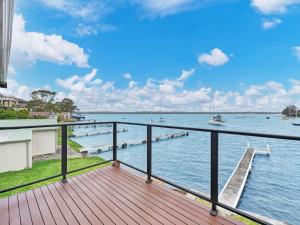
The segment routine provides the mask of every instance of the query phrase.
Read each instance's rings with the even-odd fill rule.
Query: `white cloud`
[[[95,35],[99,33],[100,32],[111,32],[116,30],[117,28],[115,26],[108,24],[100,24],[94,25],[79,23],[76,28],[75,31],[78,35],[82,36],[86,36]]]
[[[25,30],[26,23],[22,15],[15,13],[13,27],[12,52],[12,66],[31,65],[37,61],[46,61],[55,63],[63,65],[63,64],[70,65],[74,64],[78,67],[88,67],[88,56],[81,47],[71,42],[64,40],[62,36],[53,34],[49,35],[37,32],[29,32]]]
[[[137,86],[137,82],[131,80],[129,83],[129,88],[133,88]]]
[[[264,19],[262,24],[262,28],[266,30],[271,29],[282,23],[281,19],[275,18],[271,19]]]
[[[277,13],[282,14],[286,12],[288,7],[296,4],[300,3],[300,0],[251,0],[251,5],[257,9],[264,14],[272,14]]]
[[[300,60],[300,46],[294,46],[296,47],[292,47],[292,49],[294,52],[294,53],[299,60]]]
[[[193,68],[189,70],[182,70],[182,74],[181,75],[177,80],[181,81],[185,81],[187,79],[195,73],[195,71]]]
[[[290,80],[290,85],[285,87],[283,84],[273,81],[269,81],[262,84],[254,84],[246,87],[244,91],[238,92],[217,90],[213,91],[211,87],[200,87],[196,89],[187,89],[182,81],[166,79],[160,80],[148,79],[144,85],[138,85],[135,81],[131,80],[126,88],[117,88],[112,80],[95,84],[96,76],[87,75],[82,76],[74,75],[64,79],[58,79],[57,84],[65,90],[65,96],[69,97],[76,101],[82,110],[117,111],[205,111],[211,111],[211,97],[214,96],[215,111],[280,111],[287,105],[297,103],[300,96],[300,80]],[[94,77],[91,79],[86,79],[86,77]]]
[[[31,91],[29,87],[25,85],[21,85],[14,80],[12,79],[7,79],[7,84],[8,88],[6,89],[0,89],[0,93],[7,96],[14,96],[18,98],[27,99],[29,99]]]
[[[48,7],[62,12],[75,18],[79,18],[85,20],[96,20],[106,15],[111,12],[112,8],[106,1],[100,0],[83,0],[85,1],[79,0],[40,0],[44,5]]]
[[[94,86],[98,86],[102,84],[103,82],[102,80],[98,79],[94,79],[96,76],[98,71],[94,68],[91,72],[83,76],[74,75],[66,79],[62,79],[60,78],[56,79],[56,83],[57,85],[66,89],[69,90],[76,92],[83,92]]]
[[[220,49],[216,48],[215,48],[209,53],[211,54],[201,54],[198,58],[199,63],[204,64],[211,66],[219,66],[223,65],[229,61],[229,59],[227,55]]]
[[[130,73],[126,73],[122,75],[122,77],[128,80],[131,80],[132,78],[131,74]]]
[[[157,15],[164,16],[176,13],[182,11],[184,11],[190,4],[196,2],[193,0],[163,0],[165,1],[157,0],[135,0],[132,2],[134,2],[142,6],[146,12]]]

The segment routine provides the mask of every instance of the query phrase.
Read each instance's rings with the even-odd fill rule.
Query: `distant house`
[[[49,118],[50,117],[52,113],[50,112],[29,112],[29,116],[32,118],[38,118],[42,117],[45,118]]]
[[[4,130],[0,131],[0,173],[4,172],[11,171],[19,170],[32,167],[32,157],[34,156],[51,154],[56,153],[57,147],[57,141],[58,127],[51,127],[49,128],[19,129],[15,130]],[[1,127],[27,126],[34,125],[42,125],[57,124],[57,120],[47,119],[32,120],[26,119],[22,120],[18,119],[16,120],[1,120]]]
[[[11,96],[7,96],[0,94],[0,108],[11,109],[19,109],[26,108],[27,101],[22,99]]]

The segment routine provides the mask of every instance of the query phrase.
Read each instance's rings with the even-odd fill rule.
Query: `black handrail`
[[[218,201],[218,158],[219,134],[226,134],[257,137],[288,140],[300,141],[300,136],[294,136],[271,134],[248,132],[223,130],[178,126],[174,126],[151,124],[126,122],[110,121],[105,122],[89,122],[69,123],[45,125],[0,127],[0,130],[25,129],[62,127],[61,174],[60,174],[28,183],[9,188],[4,190],[0,190],[0,194],[6,192],[10,191],[47,180],[59,177],[62,177],[62,182],[67,182],[66,175],[72,173],[113,161],[113,166],[117,166],[121,163],[147,175],[146,183],[151,183],[153,177],[154,178],[160,180],[165,183],[192,194],[209,202],[212,204],[211,212],[212,216],[217,214],[217,206],[219,206],[230,211],[245,217],[260,224],[269,224],[269,223],[242,211],[224,204]],[[176,129],[194,131],[207,132],[211,134],[211,186],[210,197],[205,196],[160,177],[152,173],[152,128],[159,128]],[[67,134],[68,126],[89,125],[99,125],[101,124],[112,124],[113,128],[113,144],[112,148],[113,152],[113,159],[71,171],[68,171],[67,166]],[[117,124],[122,124],[139,126],[143,126],[147,127],[147,171],[145,171],[122,161],[118,160],[117,155]]]

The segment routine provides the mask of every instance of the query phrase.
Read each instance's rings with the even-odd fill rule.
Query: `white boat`
[[[215,116],[214,116],[210,119],[209,119],[208,123],[212,125],[215,125],[220,126],[224,125],[224,121],[225,122],[222,118],[221,115],[217,115]]]
[[[160,123],[165,123],[165,119],[163,117],[159,117],[161,118],[157,121]]]

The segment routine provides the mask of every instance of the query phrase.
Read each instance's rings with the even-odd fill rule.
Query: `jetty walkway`
[[[236,208],[237,205],[240,199],[242,193],[249,174],[252,166],[252,162],[256,152],[254,148],[247,148],[237,166],[229,179],[225,185],[219,196],[219,201],[231,207]]]

